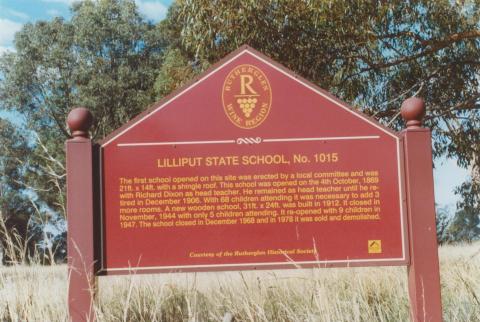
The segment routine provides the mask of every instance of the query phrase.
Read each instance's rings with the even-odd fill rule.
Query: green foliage
[[[449,229],[449,233],[454,241],[470,241],[480,239],[480,182],[471,178],[456,189],[457,191],[462,197],[461,201],[457,205],[460,210],[455,215]]]
[[[28,223],[33,209],[25,195],[18,193],[25,188],[23,184],[25,164],[24,160],[28,158],[28,154],[31,152],[26,139],[10,122],[0,118],[0,248],[4,249],[8,249],[7,240],[16,240],[16,236],[25,237],[28,232]],[[3,262],[7,263],[15,260],[14,256],[9,256],[8,252],[4,252]]]
[[[416,95],[424,97],[427,103],[426,125],[432,129],[434,157],[444,156],[457,158],[459,165],[477,170],[480,166],[480,127],[480,90],[478,79],[480,68],[480,30],[478,26],[480,15],[480,1],[461,2],[424,0],[418,1],[333,1],[285,0],[233,1],[179,0],[170,9],[168,19],[162,25],[170,41],[170,47],[178,50],[173,71],[165,67],[160,82],[169,82],[168,88],[179,86],[185,80],[176,78],[176,71],[181,69],[180,63],[188,63],[196,74],[245,43],[257,49],[387,125],[399,130],[403,127],[399,113],[400,104],[406,98]],[[464,200],[479,199],[478,177],[471,182],[471,189],[464,185],[458,191]],[[479,213],[478,208],[464,208],[467,213]],[[442,217],[440,225],[449,225]],[[161,97],[166,92],[157,87]]]
[[[440,244],[462,242],[471,242],[480,239],[480,214],[478,206],[478,199],[480,196],[478,186],[471,181],[467,181],[460,186],[457,190],[463,197],[461,201],[457,204],[457,210],[455,214],[450,214],[448,207],[436,208],[436,223],[437,239]]]
[[[1,59],[0,71],[5,77],[0,86],[0,97],[5,107],[17,110],[28,117],[29,123],[37,133],[49,125],[48,132],[44,130],[40,137],[50,136],[58,140],[64,140],[68,135],[64,122],[66,114],[75,105],[89,106],[97,120],[93,132],[94,137],[103,137],[138,113],[154,100],[153,86],[162,57],[164,41],[155,26],[143,20],[137,11],[133,0],[104,0],[99,2],[86,1],[75,4],[72,9],[73,16],[70,22],[57,18],[49,22],[41,21],[34,24],[28,24],[15,36],[15,47],[17,52],[6,55]]]
[[[77,67],[75,73],[79,97],[78,104],[88,106],[92,111],[97,119],[97,126],[93,132],[95,137],[103,137],[129,120],[144,109],[154,101],[153,85],[160,66],[165,45],[162,35],[153,24],[145,21],[139,14],[133,1],[121,0],[108,0],[96,2],[87,1],[77,4],[73,9],[73,17],[71,23],[74,27],[75,35],[73,39],[74,49],[78,54]]]
[[[401,102],[409,96],[418,95],[425,97],[428,107],[426,122],[433,131],[435,156],[457,157],[462,167],[479,162],[472,157],[479,154],[480,120],[479,104],[480,92],[478,81],[480,54],[479,46],[480,34],[477,23],[480,16],[479,1],[465,3],[461,2],[424,0],[420,1],[321,1],[295,0],[275,1],[269,0],[247,1],[178,0],[171,10],[165,28],[170,31],[170,38],[181,39],[171,45],[180,48],[187,61],[203,66],[213,63],[246,42],[303,76],[388,125],[397,129],[402,127],[398,112]]]
[[[165,96],[174,91],[177,87],[182,85],[196,74],[193,68],[177,48],[170,48],[165,54],[164,61],[154,86],[156,92],[159,97]]]
[[[448,210],[448,207],[443,207],[441,208],[436,208],[436,224],[437,242],[441,245],[451,241],[450,235],[449,233],[449,229],[451,225],[451,217]]]
[[[480,238],[480,216],[476,213],[469,209],[461,209],[456,213],[454,218],[448,230],[449,237],[450,241],[457,242],[470,242],[476,240]]]
[[[96,119],[92,131],[93,138],[101,138],[127,121],[153,102],[155,98],[153,86],[162,62],[165,41],[158,27],[141,16],[133,0],[102,0],[77,2],[72,6],[72,19],[67,21],[61,18],[25,24],[15,37],[15,52],[0,56],[0,100],[4,108],[20,113],[26,121],[25,130],[35,134],[28,152],[21,156],[22,185],[37,196],[36,209],[23,209],[26,218],[34,218],[38,225],[44,225],[48,219],[46,208],[64,217],[65,161],[64,142],[69,136],[65,123],[66,114],[75,106],[87,106],[93,113]],[[21,189],[13,189],[12,193],[19,200],[24,197]],[[5,144],[12,147],[13,141]]]

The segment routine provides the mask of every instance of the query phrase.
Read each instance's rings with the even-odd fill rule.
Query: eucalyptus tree
[[[480,56],[480,1],[420,0],[416,1],[288,0],[225,1],[195,0],[179,0],[171,7],[168,18],[161,26],[170,43],[169,54],[177,56],[174,66],[163,65],[162,69],[169,77],[164,75],[157,83],[171,82],[165,87],[156,87],[160,96],[165,95],[163,88],[173,88],[185,80],[177,76],[180,69],[194,75],[242,44],[248,44],[270,56],[294,71],[387,125],[398,130],[403,127],[398,109],[404,99],[416,95],[424,97],[427,103],[426,125],[432,128],[434,156],[455,157],[460,165],[471,170],[472,178],[458,189],[478,216],[480,212],[480,178],[478,174],[480,167],[480,90],[479,86]],[[178,66],[181,61],[187,62],[186,66]]]
[[[87,106],[97,118],[92,131],[93,139],[101,138],[137,114],[155,100],[153,85],[162,62],[165,45],[164,38],[156,25],[142,16],[133,0],[101,0],[75,2],[71,8],[72,14],[71,19],[55,18],[51,20],[25,24],[15,36],[15,51],[4,54],[0,57],[0,101],[3,108],[19,114],[25,121],[24,126],[29,135],[30,153],[24,156],[24,165],[21,181],[25,189],[35,192],[38,201],[35,207],[41,212],[47,209],[61,216],[65,216],[64,204],[65,172],[64,141],[70,136],[65,123],[66,116],[72,107],[80,105]],[[17,190],[19,196],[24,192]]]

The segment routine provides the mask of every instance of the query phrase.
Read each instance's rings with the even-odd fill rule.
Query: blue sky
[[[0,0],[0,53],[12,48],[12,43],[15,31],[19,31],[23,23],[39,20],[48,20],[56,16],[62,16],[68,18],[70,15],[69,6],[77,0]],[[135,0],[139,8],[140,12],[153,21],[159,21],[165,17],[168,7],[173,0]]]
[[[49,20],[56,16],[70,17],[69,6],[76,0],[0,0],[0,53],[9,50],[13,50],[13,40],[15,32],[19,30],[24,23],[31,22],[38,20]],[[464,181],[468,174],[467,171],[458,167],[455,160],[447,160],[443,159],[436,162],[435,179],[435,195],[438,204],[450,206],[452,210],[455,209],[455,204],[458,199],[453,193],[453,189]],[[165,17],[168,7],[173,0],[135,0],[141,13],[147,18],[154,21],[159,21]]]

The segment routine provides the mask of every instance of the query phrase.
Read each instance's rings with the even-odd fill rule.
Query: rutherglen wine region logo
[[[232,123],[241,128],[248,129],[254,128],[260,125],[267,117],[271,108],[272,98],[270,83],[264,73],[258,67],[248,64],[244,64],[236,67],[229,73],[225,80],[222,91],[222,99],[224,110],[226,114]]]

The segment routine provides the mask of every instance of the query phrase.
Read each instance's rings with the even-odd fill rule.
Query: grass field
[[[406,269],[402,267],[377,268],[321,269],[248,272],[124,276],[100,278],[99,283],[100,292],[96,312],[99,321],[221,321],[228,312],[238,321],[408,321],[408,298],[406,284]],[[0,267],[0,321],[66,321],[67,270],[65,265],[57,266],[26,266]],[[440,247],[442,295],[445,321],[480,321],[480,242],[469,245]]]

